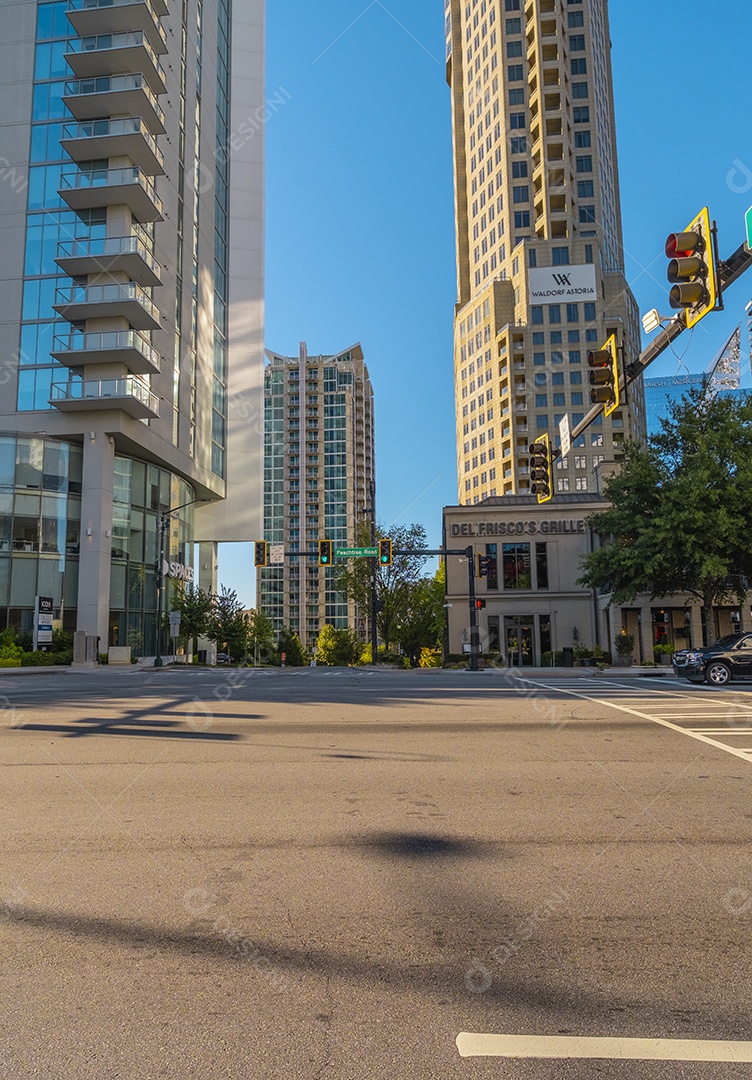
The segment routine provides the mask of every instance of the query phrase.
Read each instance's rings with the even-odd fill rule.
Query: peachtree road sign
[[[748,250],[752,251],[752,206],[747,211],[745,215],[746,239],[746,246]]]
[[[343,558],[356,557],[376,557],[378,553],[378,549],[375,545],[374,547],[347,548],[341,549],[335,549],[335,557]]]

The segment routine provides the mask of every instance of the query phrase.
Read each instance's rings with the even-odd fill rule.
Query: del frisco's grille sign
[[[563,302],[588,302],[596,300],[595,265],[587,264],[583,265],[539,268],[533,268],[529,270],[530,303],[534,305],[553,304]]]
[[[451,523],[450,528],[450,536],[455,537],[485,537],[541,534],[546,535],[581,534],[585,532],[586,524],[585,519],[563,519],[561,520],[543,520],[484,522],[466,523]]]

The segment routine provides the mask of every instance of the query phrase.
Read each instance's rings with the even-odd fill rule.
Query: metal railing
[[[157,415],[159,414],[159,398],[149,390],[148,386],[132,375],[121,379],[91,380],[74,380],[64,383],[53,383],[51,389],[51,401],[72,401],[98,399],[133,398]]]

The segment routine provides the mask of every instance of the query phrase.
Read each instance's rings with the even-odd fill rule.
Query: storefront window
[[[549,589],[547,546],[546,543],[536,543],[536,583],[538,589]]]
[[[486,545],[485,550],[486,554],[489,558],[488,568],[486,580],[486,588],[489,590],[498,590],[498,571],[497,548],[497,544],[494,543]]]
[[[502,547],[503,573],[503,586],[505,590],[512,589],[530,589],[532,585],[530,543],[504,543]]]

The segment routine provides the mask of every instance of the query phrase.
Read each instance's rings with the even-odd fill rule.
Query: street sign
[[[378,549],[375,545],[374,547],[366,547],[335,549],[335,557],[343,558],[358,557],[376,557],[378,553]]]
[[[752,207],[750,207],[745,214],[746,238],[746,246],[748,251],[752,251]]]
[[[53,634],[54,599],[50,597],[36,596],[35,601],[35,617],[33,631],[33,648],[35,652],[39,644],[48,644],[52,642]]]
[[[571,439],[569,417],[568,413],[564,415],[559,423],[560,448],[562,458],[567,456],[571,448]]]
[[[269,565],[284,565],[284,544],[269,544]]]

